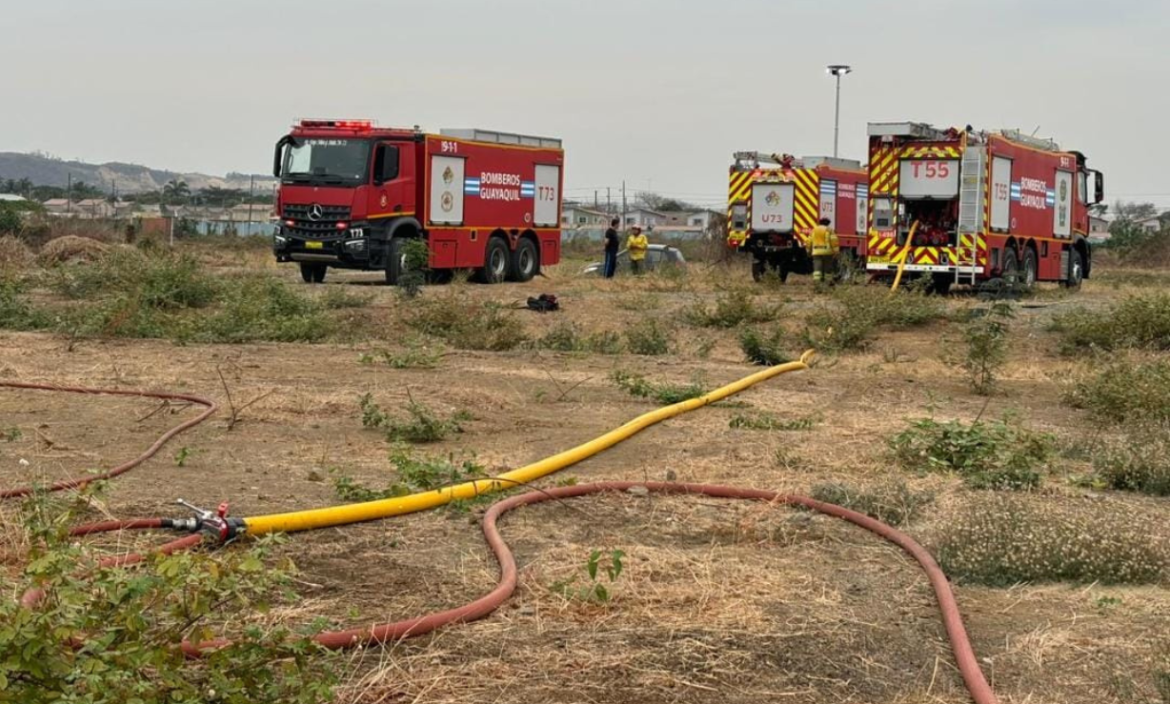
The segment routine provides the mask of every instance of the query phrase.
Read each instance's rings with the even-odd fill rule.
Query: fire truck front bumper
[[[286,228],[274,235],[273,250],[278,262],[321,262],[344,268],[365,269],[378,268],[377,264],[383,257],[379,256],[377,243],[365,236],[368,231],[363,228],[350,228],[343,236],[319,239],[308,238],[291,231]]]

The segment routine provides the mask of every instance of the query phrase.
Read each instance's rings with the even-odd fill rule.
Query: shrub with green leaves
[[[739,340],[741,348],[748,360],[755,364],[765,366],[775,366],[792,361],[793,357],[788,351],[786,345],[786,334],[783,328],[776,326],[768,333],[762,332],[756,328],[744,328],[740,333]]]
[[[1077,309],[1056,317],[1051,327],[1062,336],[1065,351],[1070,352],[1086,349],[1099,349],[1109,351],[1131,348],[1138,349],[1170,350],[1170,293],[1158,291],[1132,296],[1103,310]]]
[[[904,482],[898,481],[865,490],[838,483],[816,485],[809,495],[815,500],[840,506],[869,516],[892,526],[900,526],[911,522],[919,516],[922,508],[934,501],[934,495],[928,492],[917,492],[908,487]]]
[[[671,346],[671,337],[669,329],[655,318],[646,318],[634,324],[625,331],[625,335],[629,351],[633,354],[647,356],[660,356],[669,353]]]
[[[417,444],[437,443],[452,434],[463,433],[463,424],[473,418],[467,411],[459,411],[446,418],[442,418],[424,404],[411,400],[405,406],[406,418],[396,418],[385,413],[373,399],[371,394],[367,393],[359,399],[364,427],[381,429],[385,431],[388,439],[392,442],[407,442]]]
[[[685,312],[684,317],[687,322],[695,327],[734,328],[745,323],[762,323],[772,321],[779,317],[783,305],[767,306],[756,305],[749,289],[735,289],[718,295],[712,307],[698,301]]]
[[[624,551],[616,549],[606,551],[592,550],[582,572],[575,573],[568,578],[557,582],[550,589],[566,598],[596,603],[608,603],[611,598],[610,589],[624,571]],[[609,588],[601,579],[602,575],[607,578]]]
[[[297,342],[317,342],[329,336],[335,329],[335,319],[325,314],[321,305],[282,281],[268,276],[247,276],[224,281],[223,305],[212,315],[199,318],[185,328],[181,336],[198,342],[235,343],[258,341]]]
[[[1170,360],[1160,358],[1146,361],[1121,358],[1100,366],[1097,370],[1086,373],[1069,386],[1064,395],[1065,402],[1072,407],[1088,410],[1097,419],[1121,423],[1138,422],[1153,422],[1160,423],[1170,421]]]
[[[997,375],[999,370],[1007,360],[1008,344],[1009,320],[1014,317],[1014,311],[1008,302],[996,302],[989,308],[972,318],[964,327],[964,337],[966,344],[964,367],[970,376],[972,387],[976,394],[987,396],[994,392],[997,382]]]
[[[943,300],[920,291],[904,290],[892,296],[876,293],[872,288],[859,286],[845,286],[834,289],[832,303],[823,304],[808,317],[803,339],[809,345],[826,352],[840,352],[866,349],[875,333],[881,327],[897,329],[920,327],[946,318],[946,309]]]
[[[403,242],[403,269],[399,276],[398,283],[401,294],[407,298],[415,298],[420,294],[422,285],[426,282],[427,272],[429,268],[429,248],[425,240],[411,238]]]
[[[363,308],[369,306],[375,296],[371,294],[364,294],[354,293],[344,286],[329,286],[320,297],[320,303],[325,309],[333,310]]]
[[[93,262],[55,269],[53,284],[59,293],[72,299],[91,299],[105,295],[115,295],[135,299],[142,307],[168,310],[203,307],[212,303],[217,295],[215,281],[192,256],[167,253],[145,254],[135,249],[115,248]]]
[[[576,353],[619,354],[623,351],[624,347],[621,337],[615,332],[603,331],[586,334],[575,324],[571,322],[560,322],[547,333],[532,344],[535,348],[563,352]]]
[[[812,417],[805,417],[790,419],[782,419],[768,413],[758,413],[756,414],[738,414],[732,417],[728,424],[731,429],[742,429],[772,431],[800,431],[812,429],[818,420]]]
[[[611,377],[616,385],[636,397],[653,399],[661,405],[671,405],[702,396],[707,392],[704,386],[697,382],[686,384],[655,383],[648,380],[642,375],[617,370],[612,373]]]
[[[1013,419],[986,421],[977,420],[969,424],[956,420],[941,422],[928,418],[911,422],[910,427],[892,439],[890,445],[898,461],[907,469],[924,473],[940,471],[954,472],[960,475],[969,486],[976,489],[1024,490],[1038,487],[1041,481],[1040,469],[1044,467],[1053,453],[1055,441],[1050,435],[1036,433],[1025,428]]]
[[[529,340],[522,324],[512,312],[497,303],[472,304],[453,295],[433,298],[424,297],[411,303],[404,315],[407,325],[421,333],[442,339],[458,349],[492,351],[506,351],[515,349]]]
[[[1161,522],[1125,512],[1098,510],[1080,500],[1073,504],[1049,498],[1042,502],[1004,496],[991,500],[978,500],[968,505],[940,529],[934,552],[941,567],[952,579],[998,587],[1007,587],[1026,582],[1060,582],[1118,584],[1144,584],[1162,582],[1169,576],[1170,558],[1165,541],[1157,538],[1162,529]]]
[[[1107,444],[1094,455],[1093,464],[1098,476],[1112,489],[1137,492],[1158,496],[1170,496],[1170,429],[1166,426],[1141,426],[1130,430],[1123,439]]]
[[[399,370],[408,369],[430,369],[437,366],[443,355],[442,349],[436,348],[431,348],[421,341],[415,340],[407,340],[405,348],[393,351],[379,350],[375,352],[362,354],[359,358],[359,363],[366,365],[374,364],[378,359],[391,368]]]
[[[42,329],[49,326],[52,322],[50,316],[29,303],[23,296],[23,285],[16,280],[0,280],[0,328],[21,331]]]
[[[430,491],[488,477],[487,470],[472,457],[456,460],[452,453],[446,457],[421,457],[413,454],[406,448],[397,445],[391,452],[390,461],[397,474],[397,479],[384,489],[371,489],[337,470],[330,470],[334,477],[334,489],[340,499],[349,502],[364,502],[404,496],[419,492]]]
[[[287,599],[291,565],[271,565],[271,540],[252,541],[247,548],[157,556],[135,569],[98,568],[98,556],[68,535],[72,513],[39,497],[26,504],[20,525],[9,528],[25,532],[21,543],[30,545],[27,564],[6,588],[7,595],[0,604],[0,699],[25,704],[71,704],[235,702],[254,704],[319,704],[333,699],[335,659],[305,638],[310,634],[264,624],[253,616],[275,599]],[[215,637],[230,637],[231,646],[209,652],[201,661],[188,660],[179,647],[181,640],[202,641]],[[12,597],[36,588],[45,593],[35,608],[24,608]]]

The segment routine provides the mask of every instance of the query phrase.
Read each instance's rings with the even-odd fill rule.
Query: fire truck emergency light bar
[[[372,129],[375,121],[366,119],[360,120],[309,119],[300,119],[299,126],[306,128],[322,128],[341,129],[361,131],[368,131]]]

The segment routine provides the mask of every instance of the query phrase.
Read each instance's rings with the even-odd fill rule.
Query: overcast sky
[[[1109,196],[1170,204],[1170,3],[1166,0],[903,0],[895,3],[854,0],[488,0],[198,0],[0,0],[4,39],[0,46],[0,151],[40,151],[88,161],[126,161],[187,172],[268,171],[273,143],[297,117],[372,117],[384,125],[488,128],[561,137],[566,143],[568,196],[587,197],[626,180],[631,191],[650,189],[716,207],[725,202],[726,169],[735,150],[832,154],[834,81],[823,72],[826,63],[850,63],[856,71],[843,80],[840,156],[864,160],[866,121],[907,120],[990,129],[1011,126],[1057,139],[1106,173]]]

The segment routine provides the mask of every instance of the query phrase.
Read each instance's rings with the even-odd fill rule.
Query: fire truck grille
[[[315,222],[297,220],[294,225],[287,227],[295,235],[324,237],[332,235],[340,234],[335,221],[321,221]]]
[[[285,205],[283,217],[298,221],[299,226],[303,220],[307,224],[311,223],[316,224],[325,223],[331,226],[334,221],[348,221],[350,217],[350,208],[343,206],[319,206],[320,214],[316,221],[312,221],[310,216],[314,206],[310,205]]]

